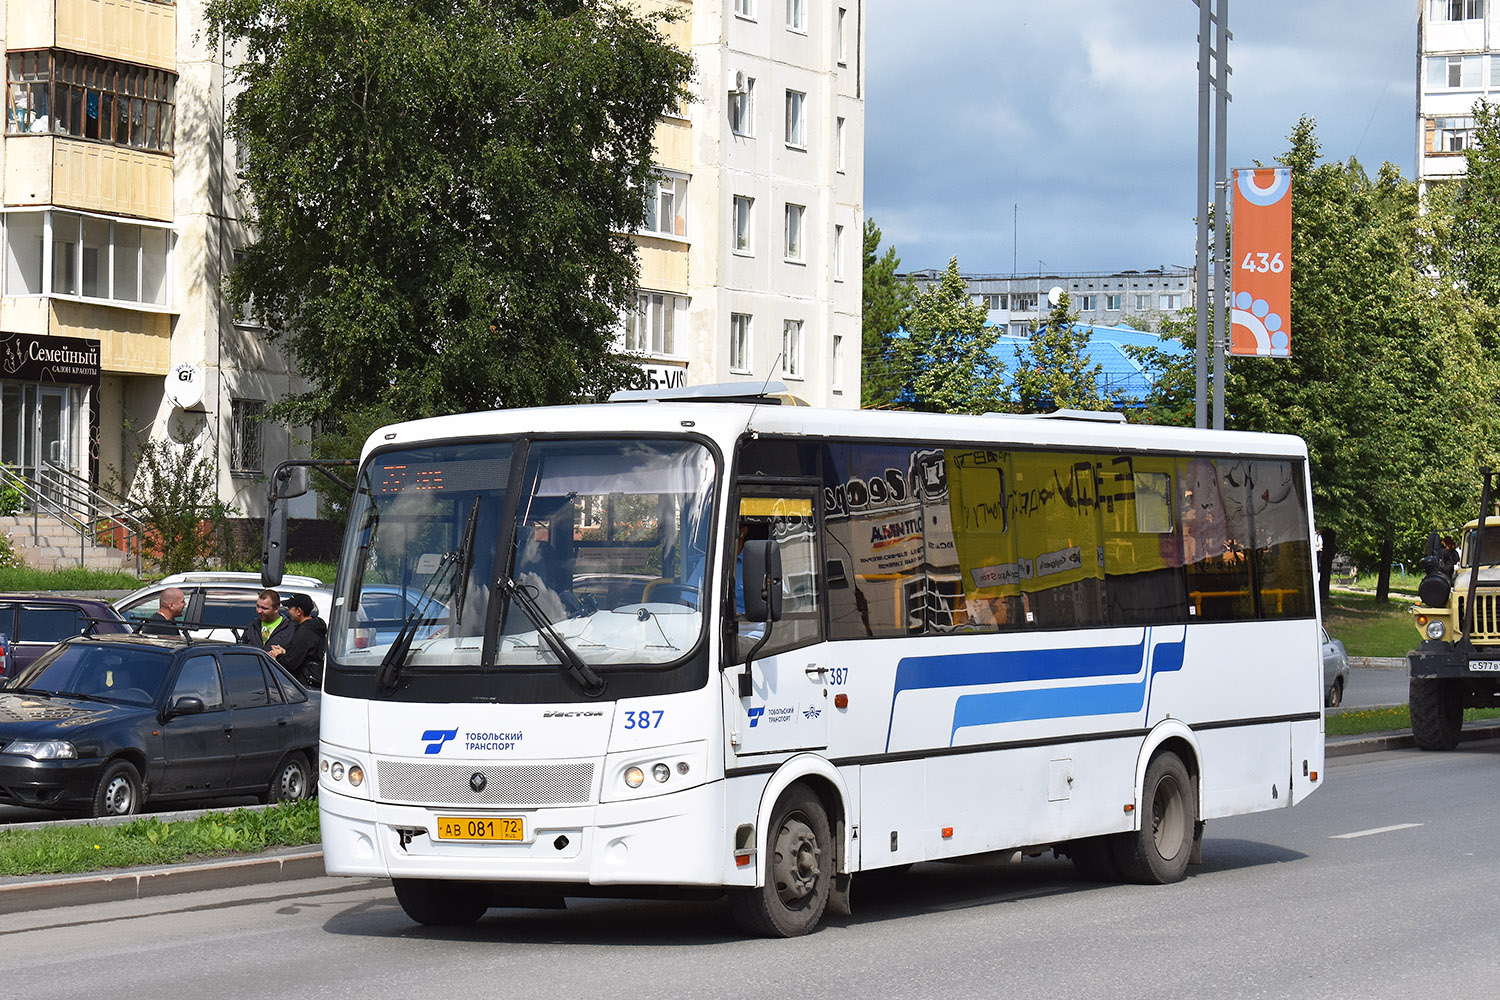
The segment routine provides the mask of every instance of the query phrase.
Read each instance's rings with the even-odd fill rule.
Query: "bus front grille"
[[[1472,625],[1471,640],[1479,642],[1500,642],[1500,594],[1493,592],[1480,592],[1475,595],[1474,615]],[[1465,624],[1467,599],[1467,595],[1460,595],[1458,604],[1460,628]]]
[[[423,805],[549,806],[586,804],[590,801],[594,764],[590,762],[555,764],[498,764],[418,762],[395,760],[376,760],[377,792],[382,800]]]

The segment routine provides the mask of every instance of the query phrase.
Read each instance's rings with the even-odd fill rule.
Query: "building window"
[[[1133,298],[1134,302],[1134,310],[1141,311],[1149,310],[1151,307],[1152,296],[1148,294],[1135,294]]]
[[[735,14],[744,18],[753,20],[755,16],[754,0],[735,0],[734,7]]]
[[[1037,292],[1030,293],[1011,293],[1011,310],[1019,312],[1033,312],[1037,310],[1038,298]]]
[[[847,148],[846,137],[846,119],[841,116],[836,118],[836,170],[843,173],[846,168],[846,152]]]
[[[262,432],[265,410],[265,401],[246,399],[231,399],[231,412],[230,464],[232,474],[257,475],[263,472],[263,447]]]
[[[754,134],[753,112],[754,108],[754,78],[746,77],[742,89],[732,92],[730,96],[729,107],[731,130],[736,135],[748,137]]]
[[[752,343],[752,317],[748,314],[732,313],[730,319],[730,339],[729,362],[731,371],[737,373],[750,373],[752,369],[750,363]]]
[[[5,249],[4,294],[8,296],[69,296],[125,305],[170,306],[169,281],[172,232],[167,228],[64,212],[8,212],[3,215]],[[50,248],[50,268],[44,263]]]
[[[982,304],[987,310],[991,311],[1004,310],[1008,309],[1008,295],[1005,293],[985,293],[979,297],[979,304]]]
[[[833,248],[834,260],[833,276],[834,280],[840,282],[844,280],[845,231],[843,225],[835,225],[834,230],[834,244]]]
[[[1168,293],[1160,295],[1160,308],[1165,311],[1171,311],[1180,310],[1183,306],[1183,295],[1179,293]]]
[[[1434,119],[1434,134],[1431,152],[1461,152],[1470,147],[1472,143],[1471,135],[1474,124],[1473,116],[1462,117]]]
[[[56,50],[16,52],[8,55],[7,132],[64,135],[144,150],[167,152],[173,151],[175,114],[175,73]]]
[[[734,249],[735,253],[753,254],[752,211],[754,198],[736,195],[733,200],[734,204]]]
[[[1009,325],[1009,334],[1011,337],[1022,338],[1030,337],[1030,324],[1026,321],[1012,321]]]
[[[1434,89],[1455,88],[1475,88],[1480,87],[1481,57],[1477,55],[1447,55],[1427,58],[1427,86]]]
[[[782,360],[782,374],[787,377],[802,378],[803,320],[785,320],[783,331]]]
[[[846,64],[848,56],[847,33],[848,8],[840,7],[837,12],[837,22],[836,26],[837,40],[837,59],[840,64]]]
[[[1484,15],[1484,0],[1430,0],[1429,13],[1429,20],[1440,21],[1456,21],[1482,19]]]
[[[843,363],[843,350],[842,343],[844,338],[840,335],[834,335],[832,339],[832,369],[831,386],[834,392],[841,392],[843,385],[842,375]]]
[[[660,174],[648,187],[646,198],[646,219],[643,232],[681,237],[686,237],[684,212],[687,201],[688,179],[679,175]]]
[[[1104,296],[1106,311],[1121,311],[1122,295],[1118,293],[1111,293]]]
[[[675,330],[679,322],[685,322],[688,297],[659,292],[643,292],[637,295],[637,308],[627,314],[624,321],[623,347],[627,352],[669,356],[676,356]]]
[[[803,239],[802,235],[805,206],[787,203],[785,214],[785,256],[787,260],[799,261],[803,260]]]
[[[790,90],[786,90],[786,115],[785,142],[790,146],[805,147],[805,134],[803,113],[805,98],[805,93]]]
[[[1098,298],[1096,295],[1088,294],[1078,296],[1077,305],[1080,312],[1091,312],[1096,310]]]
[[[786,0],[786,26],[790,29],[801,31],[806,31],[807,9],[807,0]]]

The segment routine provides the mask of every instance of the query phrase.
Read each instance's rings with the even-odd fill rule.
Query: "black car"
[[[306,798],[315,792],[314,760],[318,741],[318,696],[295,681],[261,649],[221,643],[141,634],[74,637],[50,649],[0,690],[0,803],[102,816],[136,814],[146,802],[253,794],[265,801]]]
[[[54,595],[0,594],[0,674],[13,677],[60,640],[89,631],[104,634],[129,632],[132,627],[107,601],[89,598]]]

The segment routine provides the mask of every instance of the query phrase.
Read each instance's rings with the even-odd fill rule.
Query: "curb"
[[[1325,759],[1396,749],[1409,749],[1417,747],[1410,729],[1366,736],[1340,737],[1332,742],[1325,740]],[[1483,720],[1469,723],[1460,733],[1460,743],[1476,742],[1500,738],[1500,720]]]
[[[326,875],[321,850],[265,856],[59,877],[55,876],[28,877],[0,885],[0,914],[171,895],[181,893],[246,886],[321,877]]]

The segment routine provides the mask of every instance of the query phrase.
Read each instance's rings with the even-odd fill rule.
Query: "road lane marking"
[[[1401,824],[1330,836],[1330,839],[1351,839],[1384,833],[1420,827],[1423,823],[1406,823]]]

